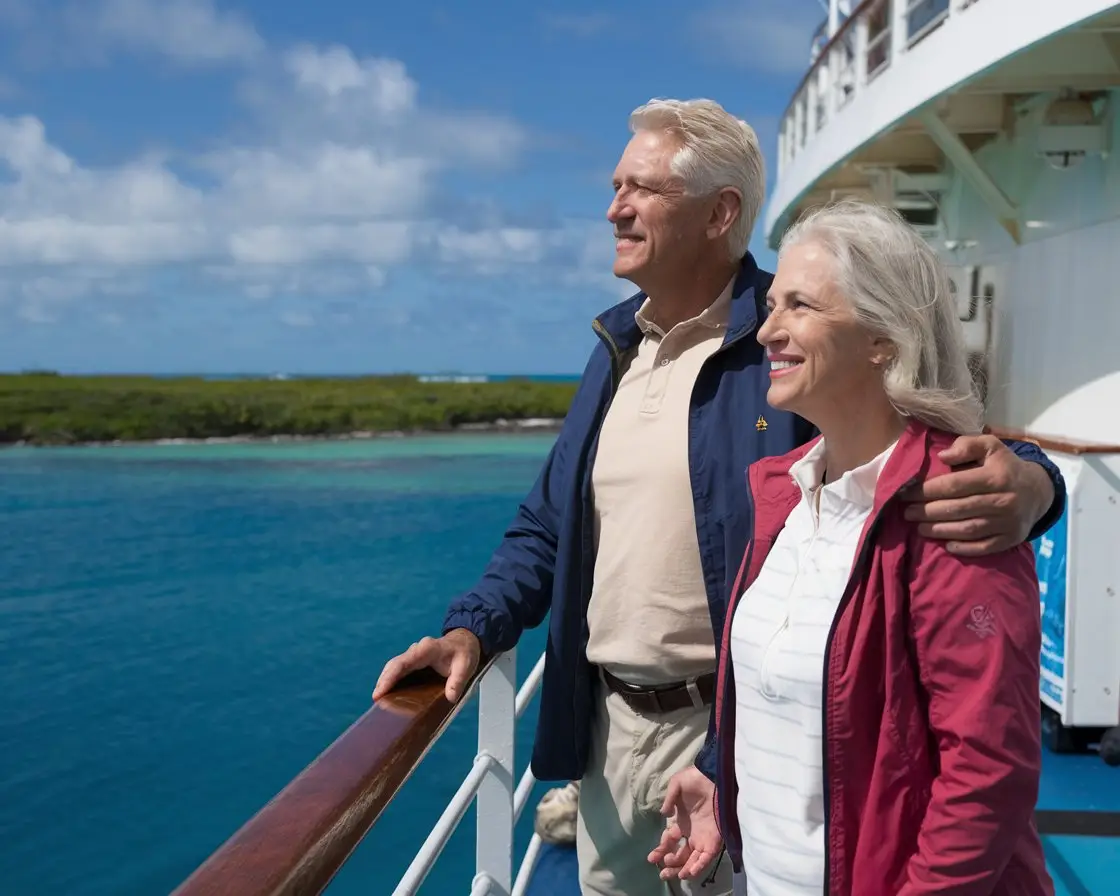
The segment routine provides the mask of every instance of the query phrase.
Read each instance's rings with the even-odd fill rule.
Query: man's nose
[[[634,216],[624,201],[619,196],[615,196],[608,206],[606,216],[611,223],[617,223],[618,221],[630,219]]]

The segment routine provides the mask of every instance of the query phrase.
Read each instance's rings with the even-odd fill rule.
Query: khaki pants
[[[658,867],[647,862],[647,856],[659,841],[667,820],[659,813],[672,774],[692,764],[706,736],[710,708],[680,710],[648,717],[635,713],[619,696],[601,687],[592,730],[592,743],[587,770],[581,782],[576,843],[582,893],[588,896],[728,896],[732,893],[732,871],[729,859],[723,856],[713,882],[704,885],[712,869],[689,881],[660,881]]]

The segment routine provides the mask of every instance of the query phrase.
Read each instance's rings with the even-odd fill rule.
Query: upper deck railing
[[[779,174],[818,132],[868,84],[888,69],[894,60],[920,42],[952,16],[961,14],[980,0],[863,0],[822,46],[815,38],[813,46],[814,59],[795,92],[783,116],[779,132],[778,163]]]
[[[213,854],[175,890],[173,896],[305,896],[323,891],[449,724],[477,691],[479,700],[478,750],[472,767],[393,892],[394,896],[416,893],[471,804],[477,798],[476,871],[470,891],[472,895],[520,896],[525,891],[542,843],[534,834],[514,879],[513,829],[528,801],[535,779],[528,768],[514,788],[514,727],[540,685],[544,664],[543,654],[520,688],[516,689],[516,654],[513,650],[485,662],[454,706],[444,698],[444,680],[429,672],[412,675],[371,708]]]
[[[1042,435],[1023,430],[1004,427],[987,427],[985,431],[1002,439],[1012,439],[1032,443],[1040,447],[1043,451],[1056,452],[1080,457],[1104,455],[1120,455],[1120,444],[1102,443],[1049,435]]]

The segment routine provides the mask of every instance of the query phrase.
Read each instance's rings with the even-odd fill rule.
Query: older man
[[[730,893],[730,863],[713,863],[709,874],[694,881],[664,880],[646,858],[665,828],[661,809],[670,775],[685,767],[712,779],[715,767],[710,718],[717,648],[736,567],[750,533],[743,471],[757,458],[786,452],[815,435],[803,419],[767,407],[768,365],[755,337],[772,275],[760,270],[745,247],[764,200],[764,161],[753,130],[711,101],[654,100],[631,113],[631,138],[614,173],[614,197],[607,212],[617,239],[614,272],[642,291],[592,322],[601,342],[592,353],[567,418],[536,482],[476,586],[451,604],[440,639],[426,638],[385,666],[373,695],[377,700],[407,671],[428,666],[447,676],[446,697],[457,700],[482,655],[507,650],[552,610],[532,769],[541,780],[581,780],[576,846],[584,894]],[[1064,482],[1037,447],[982,437],[960,438],[947,461],[969,467],[926,482],[915,496],[911,513],[927,521],[926,536],[950,540],[961,553],[1000,550],[1047,529],[1064,507]]]

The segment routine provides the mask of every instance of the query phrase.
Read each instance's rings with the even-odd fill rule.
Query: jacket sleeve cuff
[[[695,759],[695,765],[706,777],[715,783],[716,777],[716,745],[714,736],[709,736]]]
[[[465,629],[473,633],[479,640],[482,654],[491,656],[499,652],[497,645],[501,638],[501,625],[496,625],[492,615],[481,609],[470,609],[453,607],[446,614],[441,632],[444,636],[454,629]]]
[[[1065,510],[1067,495],[1065,480],[1058,468],[1038,446],[1032,443],[1014,440],[1005,440],[1005,444],[1022,460],[1039,464],[1047,474],[1053,486],[1054,497],[1050,507],[1035,524],[1028,536],[1028,541],[1035,540],[1047,532],[1058,520]]]

